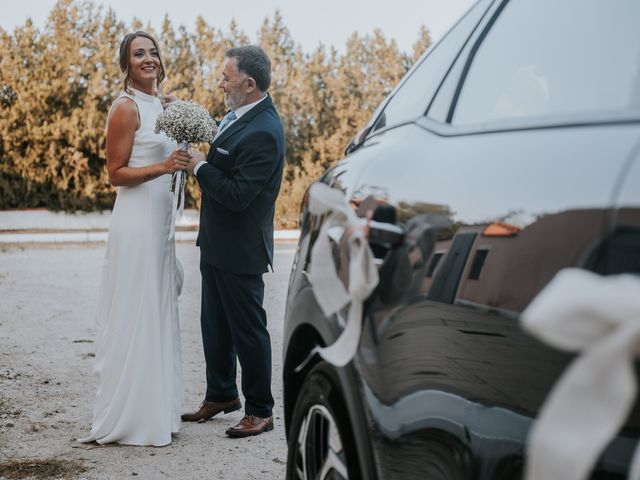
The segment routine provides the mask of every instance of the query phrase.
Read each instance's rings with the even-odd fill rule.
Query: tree
[[[38,31],[30,20],[10,33],[0,29],[0,208],[46,207],[51,209],[92,210],[112,207],[116,189],[109,185],[106,167],[105,127],[110,106],[123,87],[123,75],[116,60],[119,46],[124,34],[144,28],[141,19],[134,19],[129,26],[118,20],[112,10],[105,10],[88,0],[59,0],[51,11],[44,30]],[[432,44],[428,29],[423,26],[411,53],[400,52],[394,40],[387,39],[379,29],[361,37],[354,33],[348,41],[344,55],[322,45],[306,55],[295,42],[278,11],[270,18],[266,18],[257,34],[257,41],[271,57],[273,69],[270,93],[283,121],[287,144],[287,159],[276,219],[279,227],[297,226],[300,201],[309,184],[326,169],[341,159],[346,145],[356,132],[367,123],[373,111],[398,82],[410,66]],[[226,30],[197,17],[193,32],[181,25],[177,31],[166,16],[158,36],[148,24],[144,29],[159,39],[167,76],[163,91],[204,105],[213,117],[220,119],[226,111],[223,94],[218,86],[226,49],[250,43],[250,39],[233,20]],[[188,205],[198,205],[201,193],[194,178],[190,176],[187,186]]]
[[[432,45],[432,41],[430,33],[426,26],[422,25],[420,28],[417,39],[413,46],[413,53],[411,57],[411,64],[415,63],[421,55],[429,49]]]
[[[101,183],[106,180],[104,165],[104,123],[108,107],[113,99],[112,65],[113,47],[109,41],[119,35],[119,27],[112,12],[106,16],[91,2],[76,3],[71,0],[60,0],[51,12],[43,33],[37,32],[30,22],[15,31],[13,42],[4,37],[3,44],[3,61],[13,65],[6,75],[12,77],[4,80],[17,95],[8,115],[2,119],[3,159],[3,180],[16,181],[21,188],[6,187],[7,181],[2,182],[9,198],[7,206],[46,206],[50,208],[91,209],[113,197]]]

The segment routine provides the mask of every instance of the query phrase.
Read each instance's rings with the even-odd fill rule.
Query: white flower
[[[186,143],[190,144],[203,142],[212,143],[218,128],[206,109],[202,106],[189,101],[183,101],[177,100],[170,103],[167,107],[158,117],[156,121],[155,130],[156,134],[163,132],[170,138],[180,143]]]

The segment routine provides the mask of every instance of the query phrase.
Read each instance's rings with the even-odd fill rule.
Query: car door
[[[620,176],[620,189],[615,196],[615,210],[612,216],[610,230],[602,243],[600,255],[595,259],[597,263],[593,267],[600,273],[607,275],[613,275],[623,273],[640,274],[640,140],[629,159],[629,165],[625,168]]]
[[[630,228],[637,236],[637,180],[623,184],[616,211],[612,202],[640,134],[638,83],[640,39],[631,19],[640,16],[638,4],[631,1],[604,7],[601,2],[572,0],[565,2],[513,0],[502,2],[455,63],[424,119],[384,132],[384,140],[372,134],[363,145],[384,142],[387,154],[375,158],[359,176],[354,192],[383,192],[381,198],[395,209],[399,221],[405,223],[422,214],[449,219],[452,227],[442,230],[429,257],[406,270],[413,278],[403,283],[420,287],[393,295],[379,291],[368,312],[357,364],[363,380],[363,390],[381,478],[518,478],[521,474],[526,436],[541,404],[571,357],[539,343],[519,329],[519,314],[560,269],[568,267],[597,268],[596,258],[611,233],[607,223],[614,215],[617,230]],[[595,475],[625,474],[636,437],[626,429],[610,446],[597,464]],[[606,39],[585,54],[577,38],[596,24],[607,31]]]

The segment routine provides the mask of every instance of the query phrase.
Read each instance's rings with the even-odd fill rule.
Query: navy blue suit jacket
[[[199,233],[197,243],[200,247],[202,261],[209,263],[224,271],[237,274],[258,274],[266,272],[273,259],[273,228],[276,199],[280,188],[285,158],[285,142],[282,124],[270,96],[268,96],[222,132],[211,145],[205,164],[199,168],[196,176],[202,192]]]

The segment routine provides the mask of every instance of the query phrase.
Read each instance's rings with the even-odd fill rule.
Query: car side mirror
[[[347,146],[345,150],[344,154],[347,155],[353,152],[359,148],[363,144],[366,137],[371,130],[373,125],[371,125],[361,129],[351,140]]]
[[[379,270],[379,283],[374,295],[383,303],[388,305],[397,303],[404,299],[408,299],[417,293],[420,289],[429,258],[436,244],[438,232],[451,226],[450,219],[439,215],[425,214],[416,216],[408,221],[405,227],[405,234],[402,242],[396,248],[390,249]]]

